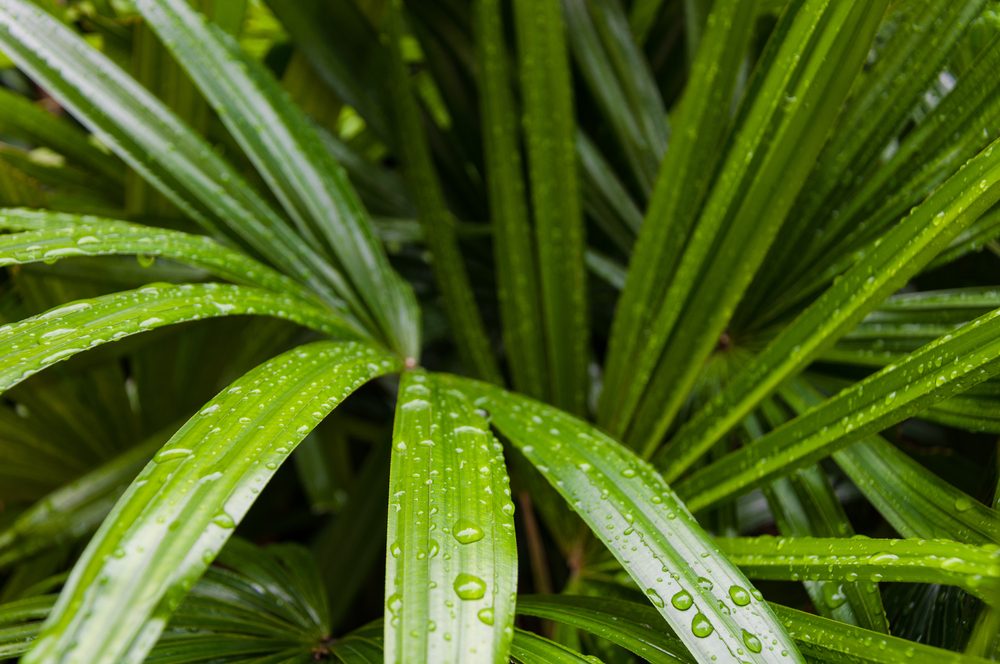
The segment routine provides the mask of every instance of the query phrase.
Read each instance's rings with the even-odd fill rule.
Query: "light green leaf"
[[[667,632],[661,618],[652,607],[624,600],[605,597],[558,595],[542,596],[519,596],[517,608],[519,614],[553,621],[582,630],[627,649],[647,661],[655,663],[693,661],[681,642],[671,633]]]
[[[836,450],[920,412],[930,405],[962,392],[1000,371],[1000,308],[927,345],[903,360],[845,389],[835,396],[751,444],[697,471],[676,486],[691,509],[698,510],[825,457]]]
[[[735,375],[729,383],[679,431],[662,453],[667,480],[676,479],[782,382],[803,368],[825,348],[856,325],[866,313],[899,288],[959,233],[1000,198],[1000,154],[995,142],[966,165],[905,219],[886,234],[877,245],[772,340],[769,344]]]
[[[679,500],[652,467],[592,426],[554,408],[485,384],[453,377],[449,380],[490,411],[492,424],[522,452],[610,550],[695,657],[730,659],[740,654],[751,661],[772,661],[782,649],[789,652],[789,661],[798,661],[795,649],[747,579],[722,555]],[[747,643],[762,644],[758,651],[746,653]]]
[[[907,538],[930,539],[950,539],[971,544],[1000,543],[1000,514],[936,475],[880,436],[871,436],[834,453],[833,458],[855,485],[898,533]],[[801,413],[822,401],[824,397],[802,381],[796,381],[781,393],[783,398],[796,412]]]
[[[67,258],[108,255],[133,254],[144,258],[163,257],[207,270],[215,275],[240,284],[255,286],[292,294],[313,301],[316,296],[296,282],[240,252],[227,247],[208,237],[115,220],[39,210],[13,209],[0,209],[0,229],[26,231],[14,234],[0,235],[0,266],[41,262],[50,263]]]
[[[856,536],[851,538],[781,537],[762,536],[750,538],[720,538],[715,540],[722,552],[751,578],[772,580],[833,579],[851,582],[861,578],[876,582],[933,583],[958,586],[989,602],[1000,602],[1000,549],[996,544],[972,545],[945,540],[875,539]]]
[[[131,485],[80,558],[31,652],[22,660],[26,664],[71,659],[95,663],[141,662],[188,591],[208,566],[280,464],[313,427],[355,389],[372,378],[399,368],[398,360],[361,343],[319,342],[294,349],[257,367],[225,389],[173,436]]]
[[[565,646],[525,630],[517,629],[514,634],[514,638],[511,648],[511,659],[522,664],[602,664],[601,660],[592,656],[585,656]]]
[[[206,284],[153,284],[137,289],[69,303],[24,320],[0,327],[0,393],[43,369],[99,345],[167,325],[206,318],[237,315],[263,315],[286,319],[327,334],[352,337],[357,335],[332,312],[295,297],[257,288],[212,283]]]
[[[401,381],[393,439],[386,563],[386,610],[385,637],[387,662],[505,662],[512,634],[517,563],[512,504],[500,444],[492,436],[485,421],[462,394],[444,387],[434,376],[410,371]]]
[[[139,10],[197,84],[306,238],[320,241],[336,259],[336,264],[350,285],[340,294],[351,306],[352,313],[363,321],[374,319],[383,339],[406,357],[419,356],[419,321],[414,296],[408,285],[394,272],[372,230],[371,222],[341,166],[337,164],[306,116],[255,61],[244,55],[236,43],[194,11],[186,0],[137,0]]]
[[[11,0],[0,7],[0,48],[94,132],[96,136],[177,206],[214,234],[240,239],[268,261],[334,303],[345,289],[341,276],[292,229],[210,145],[192,132],[159,100],[71,30],[27,0]]]
[[[986,664],[987,660],[932,647],[912,641],[870,631],[782,606],[773,604],[772,609],[807,657],[822,662],[856,662],[876,664],[897,664],[901,662],[917,662],[931,664]]]
[[[815,465],[798,470],[762,488],[780,534],[786,536],[803,537],[807,536],[848,537],[855,533],[840,501],[821,466]],[[889,631],[886,615],[877,586],[867,580],[843,584],[829,580],[805,580],[803,584],[816,610],[820,615],[885,633]],[[788,418],[775,404],[766,401],[761,410],[771,429],[784,423]],[[747,417],[746,428],[753,438],[759,438],[761,434],[755,417]]]
[[[516,0],[513,4],[517,39],[523,109],[524,138],[527,153],[539,275],[539,285],[549,379],[549,401],[570,412],[580,415],[585,411],[589,380],[587,369],[590,356],[584,254],[584,228],[577,174],[573,101],[564,22],[559,0]]]

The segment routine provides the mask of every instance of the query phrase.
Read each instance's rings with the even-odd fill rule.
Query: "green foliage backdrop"
[[[46,663],[331,662],[974,662],[1000,659],[1000,282],[1000,5],[987,0],[0,0],[0,660]]]

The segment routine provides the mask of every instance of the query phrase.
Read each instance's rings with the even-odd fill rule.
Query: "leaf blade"
[[[357,343],[318,342],[292,350],[257,367],[222,392],[173,436],[128,489],[79,560],[32,650],[21,660],[27,663],[55,660],[70,652],[93,662],[140,661],[153,646],[167,619],[251,506],[257,494],[291,450],[345,396],[371,378],[399,368],[399,361],[369,346]],[[270,388],[268,408],[258,409],[261,400],[253,391]]]
[[[400,385],[390,475],[390,495],[386,563],[386,608],[385,637],[387,662],[479,661],[506,662],[513,626],[516,559],[510,492],[499,444],[462,394],[443,389],[434,376],[408,371]]]
[[[689,649],[703,658],[741,656],[752,661],[765,661],[784,649],[793,662],[797,652],[763,602],[752,600],[751,587],[741,573],[723,557],[714,555],[714,545],[683,505],[653,468],[597,429],[550,406],[474,381],[450,376],[449,380],[490,410],[492,425],[520,449],[612,552]],[[744,634],[756,635],[762,643],[761,651],[747,653]]]

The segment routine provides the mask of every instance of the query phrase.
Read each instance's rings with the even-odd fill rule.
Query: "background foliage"
[[[399,662],[980,661],[1000,659],[1000,388],[1000,243],[1000,6],[989,0],[0,0],[0,658],[30,662]]]

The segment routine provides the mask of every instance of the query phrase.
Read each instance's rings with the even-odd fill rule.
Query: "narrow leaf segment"
[[[435,376],[409,371],[401,383],[393,438],[387,544],[385,645],[387,662],[505,662],[513,633],[514,595],[516,587],[517,553],[514,539],[513,508],[500,444],[491,434],[486,421],[464,395],[439,383]]]
[[[257,367],[215,397],[168,441],[126,491],[77,562],[33,649],[21,660],[27,664],[58,661],[112,664],[143,661],[173,612],[218,553],[271,477],[299,442],[343,399],[371,378],[399,369],[397,360],[369,346],[352,342],[318,342],[292,350]]]
[[[452,377],[450,381],[490,410],[492,425],[514,444],[566,500],[610,550],[691,652],[705,660],[728,661],[735,658],[755,662],[801,662],[796,649],[758,594],[738,569],[729,563],[652,466],[592,426],[549,406],[475,381]]]

